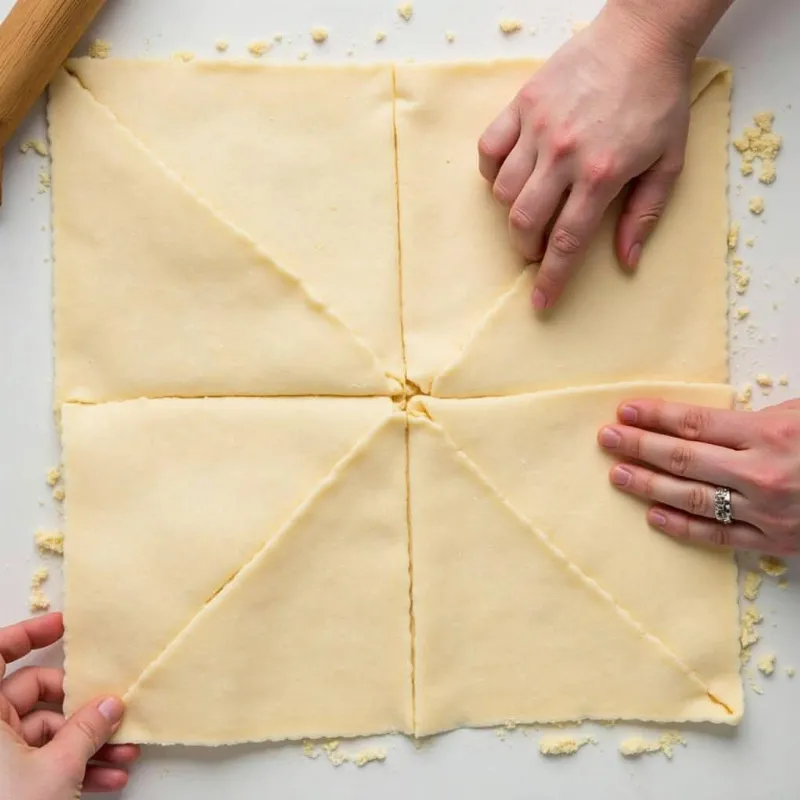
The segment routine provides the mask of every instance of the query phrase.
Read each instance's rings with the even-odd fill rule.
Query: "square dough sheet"
[[[739,664],[736,566],[732,553],[688,546],[652,531],[646,523],[643,504],[613,489],[607,477],[611,461],[596,444],[596,432],[624,400],[649,396],[722,407],[731,405],[730,387],[645,383],[574,389],[503,398],[463,400],[416,398],[412,403],[410,442],[410,526],[412,538],[417,733],[423,736],[455,727],[586,719],[739,722],[743,706]]]
[[[665,214],[646,247],[635,278],[622,273],[613,251],[613,233],[619,207],[612,207],[561,302],[546,317],[534,313],[530,300],[534,271],[525,267],[508,243],[507,210],[493,199],[490,186],[477,172],[477,140],[486,126],[513,97],[539,62],[512,62],[397,66],[397,127],[405,337],[408,375],[426,393],[453,397],[500,395],[585,384],[637,380],[727,381],[726,301],[727,163],[730,71],[718,62],[700,61],[693,72],[691,122],[685,168]]]
[[[68,63],[52,85],[49,113],[53,160],[57,401],[93,402],[150,396],[299,395],[390,395],[399,392],[402,375],[391,66],[321,68],[79,59]]]
[[[412,730],[408,549],[406,527],[405,420],[388,399],[273,399],[229,398],[205,400],[143,400],[87,406],[69,404],[62,409],[67,497],[65,546],[68,709],[73,710],[99,693],[117,693],[129,705],[116,741],[210,744],[252,740],[351,735]]]

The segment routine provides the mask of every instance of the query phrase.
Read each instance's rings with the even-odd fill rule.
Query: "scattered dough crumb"
[[[763,213],[765,205],[764,202],[763,197],[759,196],[755,196],[750,199],[748,207],[751,213],[755,215],[760,215]]]
[[[532,35],[536,35],[538,28],[535,26],[531,26],[529,29],[529,34]]]
[[[742,320],[748,317],[750,313],[749,307],[738,307],[735,313],[737,320]]]
[[[755,626],[759,624],[763,621],[763,617],[754,605],[747,607],[742,615],[740,631],[740,642],[741,648],[740,659],[742,663],[747,663],[750,658],[750,648],[759,641],[760,635]]]
[[[746,246],[751,248],[754,246],[755,242],[755,237],[749,237],[745,239],[745,244]]]
[[[579,749],[588,744],[597,744],[595,737],[591,736],[576,738],[565,736],[550,735],[542,737],[539,742],[539,750],[542,755],[552,756],[574,755]]]
[[[32,576],[31,583],[31,593],[29,599],[29,607],[32,612],[43,611],[47,611],[50,607],[50,601],[41,588],[42,584],[49,578],[49,573],[47,567],[40,567],[35,570]]]
[[[766,574],[773,577],[782,577],[787,571],[787,565],[779,558],[774,556],[764,555],[759,560],[759,568]]]
[[[349,760],[358,767],[362,767],[369,763],[379,761],[386,761],[386,750],[382,748],[368,748],[349,757]]]
[[[307,740],[303,742],[303,755],[308,758],[315,759],[319,757],[319,752],[316,748],[313,742]]]
[[[45,193],[47,189],[49,189],[51,185],[51,177],[48,171],[44,167],[39,170],[39,186],[38,193],[41,194]]]
[[[59,555],[63,555],[64,549],[64,536],[62,532],[55,530],[51,531],[40,529],[35,532],[35,541],[38,548],[42,554],[49,553]]]
[[[497,728],[496,730],[495,728],[495,733],[496,737],[502,741],[506,740],[507,732],[504,728]]]
[[[215,43],[215,49],[219,52],[226,52],[229,47],[229,43],[227,40],[219,39]]]
[[[247,48],[248,52],[254,57],[259,58],[268,53],[272,48],[272,43],[264,40],[258,40],[249,44]]]
[[[502,19],[499,23],[499,30],[506,36],[512,35],[522,30],[523,25],[521,21],[514,19]]]
[[[40,156],[45,157],[48,155],[48,149],[46,144],[44,141],[33,139],[28,140],[19,147],[20,152],[24,154],[32,151]]]
[[[88,50],[88,54],[90,58],[105,59],[109,57],[112,47],[110,42],[100,39],[96,39],[90,43]]]
[[[619,752],[626,757],[636,757],[644,754],[663,753],[667,759],[672,759],[674,754],[674,747],[678,745],[686,746],[686,741],[678,732],[666,732],[657,740],[646,740],[641,737],[632,737],[622,741],[619,746]]]
[[[386,40],[386,33],[383,31],[377,31],[374,38],[376,43],[380,43]]]
[[[328,38],[329,34],[327,28],[319,26],[311,29],[310,35],[312,40],[317,44],[321,44],[325,42]]]
[[[589,23],[585,21],[576,21],[571,24],[571,29],[572,35],[575,35],[583,30],[588,27]]]
[[[302,61],[306,60],[308,56],[309,55],[307,51],[303,51],[298,54],[298,59]]]
[[[456,37],[454,32],[450,31],[446,31],[445,34],[445,38],[448,43],[452,43],[454,42]]]
[[[397,13],[400,18],[407,22],[408,22],[412,19],[414,11],[412,3],[405,3],[397,6]]]
[[[735,222],[730,225],[727,242],[728,242],[728,249],[732,251],[736,250],[738,243],[740,231],[740,223]]]
[[[762,184],[769,185],[775,182],[777,176],[774,162],[770,160],[763,160],[758,179]]]
[[[62,475],[60,467],[56,466],[49,469],[46,476],[46,480],[48,485],[52,487],[56,485],[61,479]]]
[[[786,674],[790,679],[795,677],[796,673],[796,669],[794,667],[788,666],[784,668],[785,675]]]
[[[758,670],[765,676],[769,676],[773,674],[775,669],[776,658],[776,654],[766,654],[759,659],[757,663]]]
[[[762,576],[753,571],[748,571],[745,576],[744,587],[743,593],[745,598],[750,601],[756,601],[762,581]]]
[[[330,762],[333,766],[338,767],[345,763],[352,763],[359,767],[362,767],[369,763],[379,761],[385,761],[387,756],[386,749],[377,747],[367,748],[355,754],[349,754],[342,752],[339,748],[340,743],[339,740],[334,740],[322,745],[322,749],[326,754]],[[317,758],[317,754],[312,743],[308,742],[304,744],[304,754],[311,758]]]
[[[742,160],[740,167],[741,173],[746,176],[752,175],[754,170],[753,162],[757,160],[761,162],[761,167],[758,178],[761,183],[772,184],[776,180],[775,160],[782,147],[782,137],[773,132],[774,116],[773,112],[762,112],[755,115],[753,119],[755,126],[746,128],[741,136],[733,141],[734,148],[740,153]]]
[[[779,378],[779,384],[782,386],[788,386],[789,382],[788,377],[786,374],[782,374]]]
[[[342,765],[346,759],[346,755],[338,750],[340,742],[337,740],[333,740],[333,741],[323,744],[322,747],[326,754],[330,763],[337,767]]]
[[[284,34],[279,32],[279,33],[274,34],[273,39],[276,43],[280,43],[282,42],[284,38]]]
[[[58,486],[53,489],[52,494],[53,499],[58,502],[63,502],[65,498],[65,490],[63,486]]]
[[[748,410],[751,408],[750,403],[752,396],[752,388],[749,384],[745,384],[736,396],[736,402],[742,409]]]
[[[752,163],[743,161],[740,166],[740,171],[743,176],[747,177],[753,174],[754,169]]]
[[[745,271],[743,261],[739,258],[733,258],[733,274],[736,292],[740,295],[745,294],[750,282],[750,275]]]
[[[351,58],[354,54],[354,49],[355,48],[351,47],[346,51],[346,55]]]
[[[39,567],[33,572],[31,583],[31,588],[35,590],[40,588],[49,576],[49,570],[45,567]]]
[[[761,373],[756,376],[755,381],[760,387],[765,388],[772,388],[774,384],[772,377],[765,373]]]

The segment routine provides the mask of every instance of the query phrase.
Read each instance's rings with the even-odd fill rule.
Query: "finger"
[[[58,704],[63,703],[64,695],[63,683],[64,677],[63,670],[43,667],[25,667],[17,671],[3,682],[3,693],[7,700],[13,705],[20,717],[31,712],[38,702]]]
[[[112,767],[96,765],[91,765],[87,767],[85,777],[83,783],[83,791],[87,793],[105,793],[119,791],[126,787],[128,780],[128,774],[124,769]]]
[[[657,505],[649,511],[647,518],[651,525],[671,537],[692,543],[766,552],[777,552],[772,549],[775,545],[757,529],[744,523],[734,523],[726,525],[713,521],[693,516],[684,512]]]
[[[616,195],[617,189],[612,182],[602,182],[589,187],[583,184],[574,186],[548,238],[546,251],[534,285],[533,300],[534,307],[540,311],[551,307],[558,301],[589,242],[599,226],[604,213]]]
[[[540,161],[521,190],[509,213],[509,233],[513,246],[528,261],[540,261],[545,250],[544,245],[545,233],[559,210],[565,193],[568,189],[568,180],[566,171],[561,167],[550,162]]]
[[[81,708],[69,718],[48,747],[53,750],[56,758],[69,765],[74,769],[78,769],[89,761],[109,739],[118,726],[124,712],[124,707],[120,698],[108,697],[98,699]]]
[[[690,441],[699,441],[737,449],[745,449],[749,440],[749,427],[753,419],[753,415],[738,411],[710,408],[655,399],[627,401],[618,408],[618,419],[625,424],[667,434]]]
[[[684,440],[623,425],[603,427],[598,436],[598,442],[605,449],[616,456],[641,462],[678,477],[694,479],[717,486],[727,486],[741,491],[740,482],[731,468],[731,457],[735,452],[717,446],[699,442],[688,442]]]
[[[141,749],[138,745],[130,744],[121,744],[119,745],[104,745],[96,754],[93,758],[94,761],[101,762],[111,765],[130,766],[134,764],[141,756]]]
[[[636,179],[631,188],[618,221],[616,236],[616,250],[621,265],[630,270],[637,269],[641,256],[643,247],[665,210],[673,187],[681,170],[682,162],[674,160],[659,162]]]
[[[699,482],[679,478],[666,474],[655,472],[639,465],[625,463],[615,465],[610,472],[610,478],[614,486],[627,493],[701,517],[715,519],[715,487]],[[757,520],[749,500],[737,492],[733,492],[731,497],[734,516],[737,521],[755,524]]]
[[[31,713],[22,718],[20,722],[22,736],[29,746],[39,748],[43,747],[49,743],[66,722],[62,714],[49,710],[39,710]]]
[[[537,156],[535,141],[532,132],[523,132],[515,146],[502,165],[493,186],[493,194],[496,200],[507,207],[512,207],[534,171]]]
[[[519,107],[516,101],[512,101],[489,126],[482,135],[478,143],[479,157],[479,168],[482,176],[490,182],[494,182],[503,163],[515,145],[520,135],[521,127],[521,119]]]
[[[2,678],[6,665],[28,655],[32,650],[44,648],[58,641],[64,633],[62,613],[53,613],[31,619],[0,629],[0,678]]]

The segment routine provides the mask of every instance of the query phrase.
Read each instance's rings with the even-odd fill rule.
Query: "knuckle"
[[[659,172],[666,180],[671,181],[675,180],[679,177],[683,170],[685,162],[685,158],[683,154],[682,154],[662,163],[659,168]]]
[[[522,232],[532,232],[536,227],[536,223],[532,215],[521,205],[515,205],[511,210],[509,217],[509,224],[515,229]]]
[[[539,103],[541,95],[535,82],[528,82],[519,92],[517,96],[518,103],[524,108],[529,109],[536,107]]]
[[[91,723],[83,719],[76,720],[76,728],[93,748],[93,752],[99,750],[103,743],[100,734]]]
[[[713,524],[708,533],[707,539],[710,544],[722,547],[729,547],[731,544],[731,538],[730,531],[724,526],[720,524]]]
[[[505,182],[496,181],[492,188],[492,192],[495,199],[503,205],[511,205],[515,198]]]
[[[563,129],[554,132],[550,138],[549,145],[549,153],[553,161],[561,161],[570,155],[575,151],[577,143],[574,135],[568,129]]]
[[[800,423],[795,421],[792,417],[792,419],[772,419],[764,423],[761,427],[760,433],[763,441],[767,444],[778,449],[782,450],[793,446],[800,437]]]
[[[480,138],[478,142],[478,150],[480,155],[492,160],[500,159],[500,152],[497,143],[488,134],[484,133]]]
[[[603,154],[605,155],[596,156],[584,164],[581,171],[582,180],[591,187],[602,187],[614,182],[617,176],[617,168],[616,161],[611,154]]]
[[[707,492],[702,486],[694,485],[689,488],[687,496],[686,509],[689,513],[698,516],[706,516],[709,508],[709,504]]]
[[[694,407],[690,407],[681,414],[678,421],[678,434],[683,438],[689,440],[700,440],[706,433],[710,425],[709,412],[705,409]]]
[[[557,225],[554,229],[549,238],[549,245],[558,255],[568,257],[576,255],[582,248],[582,239],[572,231],[563,225]]]
[[[676,475],[681,476],[686,475],[694,461],[694,452],[691,448],[681,444],[672,447],[669,457],[669,471]]]
[[[641,486],[643,495],[647,498],[652,499],[654,495],[656,475],[648,470],[644,472],[641,478]]]
[[[752,474],[749,481],[753,487],[757,490],[768,504],[775,504],[790,493],[790,480],[788,475],[780,468],[768,466],[762,466]]]

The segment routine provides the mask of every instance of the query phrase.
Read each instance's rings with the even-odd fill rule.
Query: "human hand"
[[[671,536],[688,541],[762,551],[776,555],[795,554],[800,543],[800,400],[791,400],[755,413],[707,408],[655,400],[639,400],[624,403],[617,412],[620,423],[602,428],[598,437],[600,445],[623,461],[611,468],[610,479],[617,488],[655,503],[646,516],[650,524]],[[714,489],[721,486],[731,488],[734,523],[726,525],[714,521]]]
[[[673,185],[683,166],[689,121],[689,86],[694,50],[681,41],[623,11],[621,7],[610,3],[588,27],[573,37],[542,66],[483,134],[479,142],[480,172],[493,186],[495,198],[509,208],[509,230],[513,245],[529,261],[541,260],[531,302],[538,311],[550,307],[557,301],[610,204],[628,183],[632,183],[616,228],[616,251],[622,266],[631,271],[637,267],[645,241],[664,210]]]
[[[39,703],[60,705],[64,697],[62,670],[40,667],[24,667],[6,677],[6,666],[36,649],[47,647],[60,639],[64,632],[62,614],[54,613],[0,629],[0,798],[18,800],[76,800],[82,792],[110,792],[123,788],[127,782],[127,769],[139,758],[139,748],[133,745],[105,745],[116,729],[123,712],[122,702],[116,698],[99,698],[78,711],[67,720],[57,711],[38,708]]]

